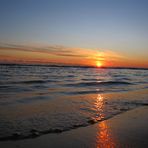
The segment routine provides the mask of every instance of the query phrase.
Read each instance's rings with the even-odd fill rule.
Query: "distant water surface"
[[[17,138],[24,138],[41,135],[47,133],[55,133],[83,126],[85,126],[104,120],[124,111],[143,105],[147,105],[148,101],[148,70],[136,69],[106,69],[92,68],[70,67],[52,67],[44,65],[40,66],[22,65],[0,65],[0,138],[1,140]]]

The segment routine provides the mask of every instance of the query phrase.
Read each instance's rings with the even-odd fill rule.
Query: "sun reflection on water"
[[[98,131],[96,137],[97,148],[115,148],[116,144],[115,140],[107,123],[107,121],[103,121],[99,123],[98,126]],[[99,121],[100,120],[104,118],[103,109],[104,111],[104,100],[103,95],[102,97],[99,93],[96,99],[96,101],[94,105],[94,106],[96,109],[98,113],[96,119],[97,120]]]
[[[104,122],[100,122],[98,125],[98,131],[96,137],[97,148],[114,148],[116,147],[116,143],[114,138],[109,127],[110,126],[108,126],[106,121],[102,121]]]
[[[104,118],[103,109],[104,104],[104,100],[102,96],[99,94],[98,95],[96,99],[96,102],[95,102],[94,106],[97,112],[96,119],[98,121]]]

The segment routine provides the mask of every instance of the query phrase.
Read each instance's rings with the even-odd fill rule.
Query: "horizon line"
[[[139,69],[144,70],[148,70],[148,68],[142,67],[137,67],[123,66],[103,66],[99,67],[95,66],[83,65],[71,65],[60,63],[1,63],[0,61],[0,65],[11,65],[9,66],[14,65],[29,66],[42,66],[57,67],[69,67],[78,68],[76,67],[83,68],[90,68],[105,69],[134,69],[132,70],[136,69],[134,70],[138,69],[141,70]]]

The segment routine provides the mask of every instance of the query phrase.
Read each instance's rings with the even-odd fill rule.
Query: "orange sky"
[[[141,67],[148,68],[148,60],[142,57],[134,57],[111,51],[112,50],[94,49],[74,48],[62,46],[53,45],[47,46],[28,46],[9,45],[1,47],[0,48],[0,62],[3,63],[45,63],[73,65],[80,65],[93,66],[97,66],[99,62],[100,67],[101,66],[110,67]]]

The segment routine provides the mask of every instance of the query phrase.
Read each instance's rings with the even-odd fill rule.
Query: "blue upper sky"
[[[34,43],[61,45],[73,47],[90,48],[100,48],[113,50],[131,54],[134,52],[136,55],[143,53],[144,56],[148,51],[148,0],[0,0],[0,42],[3,43],[26,44],[36,44]]]

